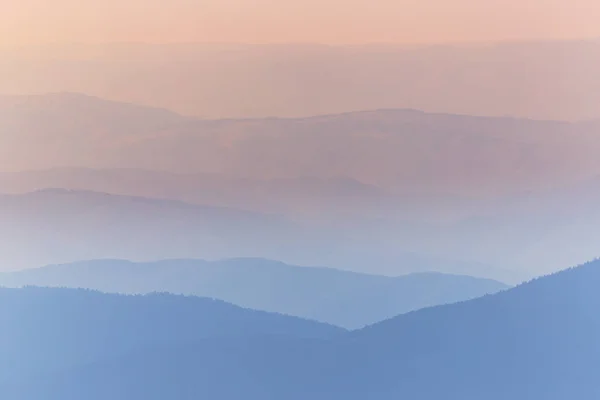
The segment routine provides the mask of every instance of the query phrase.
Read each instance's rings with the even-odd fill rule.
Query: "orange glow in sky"
[[[337,44],[380,43],[415,43],[544,39],[567,39],[600,37],[600,1],[596,0],[327,0],[61,0],[0,0],[0,44],[9,45],[67,42],[242,42],[250,43],[291,42],[313,42]]]

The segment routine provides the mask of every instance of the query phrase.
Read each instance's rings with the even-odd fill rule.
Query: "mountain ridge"
[[[182,400],[191,400],[202,394],[218,400],[287,398],[297,400],[309,397],[320,400],[340,397],[355,400],[369,398],[385,400],[405,397],[432,400],[448,395],[467,400],[486,398],[491,400],[540,398],[558,400],[570,395],[587,399],[600,393],[597,374],[600,369],[600,318],[596,310],[600,303],[600,260],[535,280],[498,294],[450,305],[439,306],[408,313],[378,324],[320,341],[307,342],[289,337],[258,337],[237,341],[228,339],[155,349],[98,362],[67,373],[59,379],[51,376],[16,387],[0,387],[0,392],[13,394],[12,400],[72,400],[86,396],[91,400],[109,397],[118,400],[134,397],[155,400],[175,395]]]
[[[505,284],[492,280],[438,273],[418,273],[392,277],[346,271],[322,267],[304,267],[258,258],[237,258],[210,262],[202,260],[165,260],[148,263],[136,263],[125,260],[95,260],[63,265],[54,265],[28,270],[0,274],[0,285],[18,287],[29,285],[94,289],[109,293],[143,294],[158,291],[214,298],[249,308],[286,314],[324,322],[350,329],[357,328],[413,310],[433,305],[469,299],[508,288]]]

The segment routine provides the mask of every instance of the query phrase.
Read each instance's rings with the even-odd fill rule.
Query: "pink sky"
[[[312,0],[103,0],[0,0],[0,45],[32,44],[55,42],[103,42],[126,41],[159,42],[311,42],[343,44],[378,42],[415,43],[544,39],[566,39],[600,37],[600,0]]]

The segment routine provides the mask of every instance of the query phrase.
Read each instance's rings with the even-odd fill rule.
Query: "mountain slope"
[[[600,386],[595,378],[600,370],[600,317],[596,311],[600,305],[600,262],[596,261],[580,267],[535,280],[511,290],[472,301],[448,306],[428,309],[392,319],[351,334],[353,340],[370,346],[363,348],[363,355],[374,361],[369,367],[374,371],[395,371],[388,376],[389,390],[399,395],[435,398],[445,392],[454,394],[459,398],[487,398],[491,399],[516,398],[533,398],[556,399],[568,397],[579,398],[593,398],[600,393]],[[426,385],[435,380],[436,386]]]
[[[132,293],[147,293],[162,291],[216,298],[249,308],[293,315],[349,328],[357,328],[421,308],[475,298],[507,288],[507,286],[497,281],[436,273],[425,273],[396,277],[389,277],[355,273],[332,269],[311,267],[299,267],[262,259],[232,259],[216,262],[208,262],[200,260],[169,260],[151,263],[134,263],[116,260],[103,260],[51,266],[30,270],[0,274],[0,285],[15,287],[28,285],[95,289],[107,292]]]
[[[498,294],[458,304],[436,307],[407,314],[382,323],[323,342],[309,342],[290,339],[268,340],[198,342],[193,345],[148,351],[70,371],[58,378],[49,377],[20,391],[11,388],[12,399],[76,399],[87,393],[89,399],[111,398],[116,399],[159,399],[171,394],[180,399],[192,399],[203,395],[215,399],[244,399],[310,398],[385,399],[410,398],[428,400],[451,397],[470,400],[539,399],[559,400],[567,398],[594,399],[600,394],[600,384],[597,379],[600,367],[600,317],[597,311],[600,304],[600,262],[593,263],[534,281]]]
[[[7,382],[33,374],[57,371],[154,346],[179,345],[213,337],[221,338],[226,337],[239,338],[260,335],[287,335],[310,338],[323,338],[343,332],[339,328],[306,320],[244,309],[223,302],[210,299],[159,294],[139,296],[110,295],[84,290],[33,288],[20,289],[0,289],[0,382]]]

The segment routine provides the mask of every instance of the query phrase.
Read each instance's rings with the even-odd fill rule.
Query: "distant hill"
[[[28,172],[0,174],[0,193],[16,193],[53,187],[173,200],[252,211],[259,214],[281,214],[293,226],[284,233],[258,224],[252,229],[257,234],[234,239],[203,241],[172,235],[177,245],[151,242],[144,234],[131,233],[152,250],[142,257],[138,251],[121,250],[133,241],[121,240],[107,251],[104,243],[82,250],[86,235],[72,234],[78,239],[69,244],[52,242],[35,247],[40,256],[27,250],[27,240],[11,245],[0,268],[19,268],[105,257],[146,260],[180,257],[186,258],[265,257],[296,264],[317,265],[392,275],[430,270],[492,278],[512,283],[581,262],[595,255],[597,201],[588,193],[569,196],[563,205],[546,207],[547,199],[532,198],[523,193],[550,193],[558,187],[570,188],[577,181],[589,181],[600,172],[600,122],[567,122],[427,113],[408,109],[386,109],[302,118],[282,118],[207,120],[185,117],[163,110],[68,93],[5,97],[0,106],[0,170],[37,170]],[[9,229],[10,244],[20,236],[35,239],[43,234]],[[590,198],[588,207],[570,206],[586,195]],[[129,231],[140,224],[129,222]],[[228,228],[228,237],[238,232]]]
[[[119,258],[148,260],[179,257],[190,258],[202,257],[219,258],[235,255],[258,256],[266,253],[275,256],[278,251],[285,251],[288,244],[295,240],[301,248],[303,243],[302,228],[278,216],[244,211],[229,208],[193,205],[176,201],[112,195],[104,193],[58,189],[46,189],[21,195],[0,195],[0,239],[6,246],[6,250],[0,257],[0,268],[18,269],[28,266],[32,267],[52,263],[62,263],[84,259]]]
[[[503,290],[508,286],[496,281],[463,276],[434,273],[423,273],[397,277],[389,277],[355,273],[325,268],[289,266],[283,263],[261,259],[231,259],[217,262],[208,262],[200,260],[172,260],[150,263],[134,263],[116,260],[103,260],[52,266],[37,269],[0,274],[0,285],[16,287],[29,285],[96,289],[107,292],[134,293],[168,292],[215,298],[253,309],[282,313],[329,323],[347,328],[358,328],[416,309],[470,299]]]
[[[150,347],[191,343],[205,338],[222,337],[240,338],[261,335],[289,335],[301,338],[324,338],[344,332],[339,328],[302,319],[244,309],[223,302],[210,299],[160,294],[141,296],[108,295],[86,290],[52,289],[30,287],[22,289],[0,289],[0,383],[9,382],[13,379],[72,368],[104,358],[122,355]]]
[[[366,184],[352,178],[336,177],[305,177],[270,179],[253,179],[217,174],[190,174],[134,169],[96,169],[71,167],[43,170],[15,172],[0,172],[0,193],[11,194],[19,194],[46,188],[61,188],[75,190],[88,190],[122,195],[169,199],[204,205],[216,205],[255,211],[284,213],[293,217],[305,219],[325,218],[329,214],[333,216],[360,215],[380,215],[398,208],[398,198],[386,191],[373,185]],[[406,201],[405,208],[410,208]]]
[[[225,207],[205,206],[170,200],[118,195],[81,190],[43,189],[34,192],[14,195],[0,195],[0,242],[4,244],[0,256],[0,271],[14,270],[93,259],[125,259],[137,261],[148,261],[177,258],[214,260],[237,257],[257,257],[273,259],[300,265],[325,265],[342,269],[394,275],[431,271],[495,278],[509,282],[518,281],[512,272],[490,267],[482,263],[465,262],[411,253],[405,249],[389,230],[360,225],[312,224],[275,214],[255,212]],[[410,229],[406,235],[414,233]]]
[[[595,156],[600,146],[597,123],[573,123],[510,118],[427,113],[408,109],[384,109],[302,118],[278,118],[206,120],[183,117],[164,110],[108,101],[78,94],[63,93],[34,96],[15,96],[0,100],[0,160],[0,170],[18,171],[73,166],[93,168],[132,168],[185,173],[219,174],[253,179],[283,179],[307,177],[328,178],[343,177],[383,188],[409,192],[479,194],[501,193],[533,187],[543,187],[597,174],[600,164]]]
[[[514,116],[537,119],[587,119],[600,117],[600,91],[596,73],[600,68],[600,44],[598,40],[544,41],[518,43],[425,45],[421,46],[381,45],[336,46],[312,44],[220,44],[184,43],[162,44],[133,43],[53,45],[0,49],[3,73],[0,77],[0,93],[82,92],[111,99],[168,108],[187,115],[195,115],[207,118],[296,117],[383,108],[418,108],[426,111],[478,115]]]
[[[540,399],[561,400],[566,398],[593,399],[600,395],[600,384],[597,378],[600,370],[600,316],[597,311],[600,304],[600,262],[596,262],[536,280],[507,291],[466,302],[416,311],[366,328],[322,341],[311,342],[292,338],[254,338],[247,340],[222,339],[139,351],[128,356],[102,361],[57,375],[48,375],[37,380],[22,381],[0,389],[16,400],[72,400],[84,397],[91,400],[110,398],[117,400],[133,399],[156,400],[173,396],[185,400],[205,396],[214,399],[332,399],[389,399],[408,398],[430,400],[449,397],[470,400]]]

